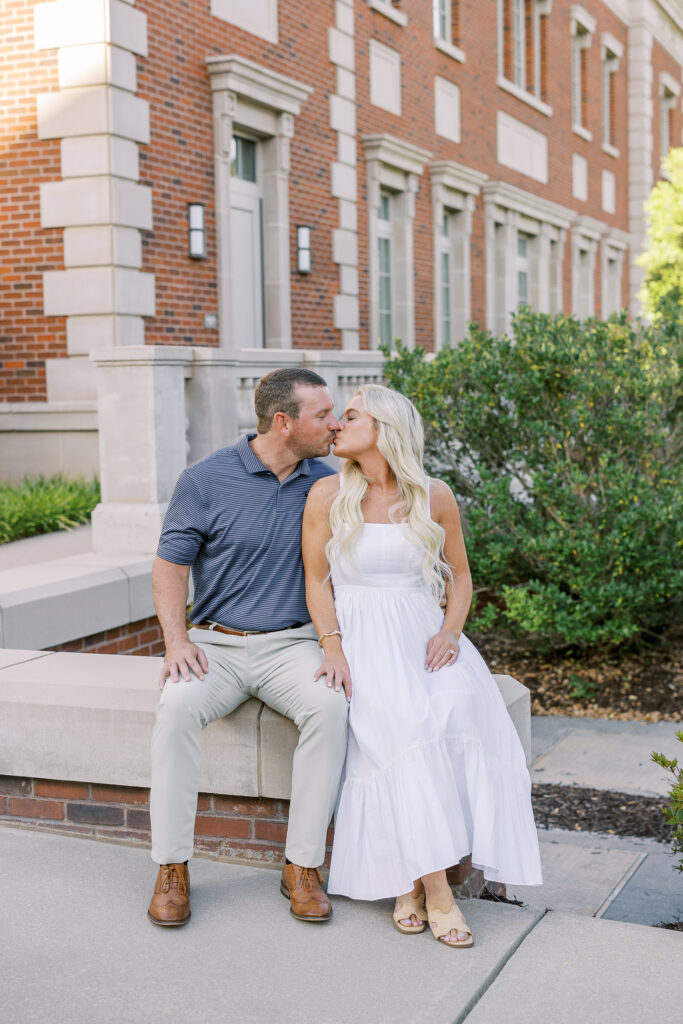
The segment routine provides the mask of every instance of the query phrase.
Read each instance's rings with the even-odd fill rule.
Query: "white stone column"
[[[277,116],[277,135],[262,144],[263,158],[263,251],[265,316],[267,328],[265,341],[268,348],[291,348],[292,340],[291,326],[289,204],[290,141],[294,134],[294,117],[287,112]]]
[[[115,345],[135,345],[144,343],[144,316],[154,315],[154,275],[142,272],[141,229],[152,228],[152,190],[139,184],[138,144],[149,142],[149,103],[136,96],[136,55],[147,55],[147,16],[133,7],[134,0],[60,0],[35,7],[35,49],[58,49],[59,90],[37,96],[38,137],[61,139],[61,181],[41,184],[41,226],[64,228],[64,270],[44,273],[44,314],[66,317],[68,359],[47,360],[48,400],[89,399],[95,395],[95,371],[87,356],[92,348]]]
[[[654,74],[652,62],[653,35],[649,26],[648,5],[644,0],[635,0],[632,4],[632,19],[628,32],[628,135],[629,157],[629,223],[633,257],[637,256],[645,247],[648,228],[648,222],[644,207],[654,183],[653,162],[653,82]],[[645,271],[632,260],[630,266],[630,312],[633,317],[641,312],[641,304],[638,297]]]
[[[187,426],[185,382],[192,372],[193,348],[144,345],[97,350],[92,357],[97,370],[100,459],[102,498],[93,515],[93,548],[99,552],[125,551],[147,553],[155,551],[165,511],[177,478],[187,464]]]
[[[330,61],[336,66],[336,92],[330,96],[330,125],[337,135],[337,160],[331,164],[331,193],[338,200],[339,226],[333,233],[333,260],[339,266],[340,288],[334,299],[334,327],[341,331],[342,348],[346,350],[359,350],[359,304],[357,222],[357,149],[356,136],[354,6],[353,0],[335,0],[335,25],[328,30],[328,49]]]

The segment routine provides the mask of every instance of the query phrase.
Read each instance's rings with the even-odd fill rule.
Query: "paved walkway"
[[[649,841],[540,829],[545,885],[534,890],[509,887],[528,904],[523,908],[474,900],[462,904],[475,933],[475,948],[457,951],[442,948],[428,935],[402,937],[390,927],[390,902],[358,903],[335,897],[335,918],[327,925],[305,925],[290,918],[274,871],[196,859],[192,862],[193,918],[184,929],[154,929],[144,915],[155,873],[146,851],[79,838],[4,827],[0,829],[0,861],[3,884],[2,1020],[22,1024],[48,1019],[58,1024],[161,1024],[206,1024],[221,1021],[329,1024],[534,1024],[622,1024],[646,1024],[679,1018],[683,998],[683,933],[643,926],[683,916],[683,881],[666,846]],[[534,778],[567,782],[577,772],[585,785],[649,794],[660,791],[659,769],[647,762],[650,749],[675,750],[675,725],[537,718],[533,720]]]

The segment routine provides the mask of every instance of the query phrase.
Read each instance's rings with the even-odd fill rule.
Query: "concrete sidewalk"
[[[669,845],[643,839],[550,829],[539,829],[545,885],[535,888],[508,886],[508,895],[522,899],[530,908],[556,910],[645,925],[683,921],[683,875],[675,870],[676,860]],[[671,758],[683,755],[683,746],[675,737],[682,723],[652,723],[553,716],[532,717],[532,782],[581,786],[649,797],[666,795],[670,786],[670,776],[650,760],[652,750],[662,751]]]
[[[192,863],[193,918],[183,929],[156,929],[144,915],[156,872],[146,851],[86,839],[0,827],[0,857],[3,879],[2,1019],[15,1024],[48,1020],[61,1024],[157,1024],[168,1019],[183,1024],[276,1021],[280,1024],[490,1024],[524,1022],[611,1024],[626,1018],[632,1024],[677,1019],[683,997],[683,936],[677,933],[565,914],[471,900],[461,903],[476,936],[473,950],[450,950],[437,944],[428,933],[406,938],[391,928],[391,902],[364,903],[335,898],[333,920],[326,925],[307,925],[293,919],[280,893],[278,872],[195,858]]]
[[[305,925],[290,917],[276,871],[195,858],[192,863],[193,918],[184,929],[157,929],[145,917],[156,871],[147,851],[80,838],[2,826],[0,840],[3,895],[0,1021],[17,1024],[48,1020],[57,1024],[155,1024],[167,1020],[190,1024],[228,1020],[249,1024],[271,1019],[281,1024],[500,1024],[574,1024],[578,1020],[599,1024],[645,1024],[678,1019],[683,1001],[683,933],[643,926],[683,919],[683,879],[667,846],[649,840],[557,830],[539,830],[545,881],[541,888],[508,887],[508,894],[523,899],[523,907],[474,900],[461,902],[476,937],[473,950],[451,950],[437,944],[430,935],[403,937],[391,927],[391,901],[364,903],[334,898],[334,919],[326,925]],[[664,773],[648,759],[651,749],[677,755],[676,725],[545,717],[532,719],[533,780],[652,795],[666,792]]]

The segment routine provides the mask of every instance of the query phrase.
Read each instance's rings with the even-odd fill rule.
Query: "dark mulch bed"
[[[614,652],[559,652],[540,654],[528,643],[496,632],[471,636],[493,672],[510,674],[531,689],[532,714],[622,719],[683,721],[683,629],[671,633],[652,646]]]
[[[627,794],[574,786],[534,784],[532,788],[532,803],[537,826],[542,827],[597,832],[613,835],[650,838],[667,844],[672,841],[672,831],[663,814],[665,800],[658,798],[640,797]]]

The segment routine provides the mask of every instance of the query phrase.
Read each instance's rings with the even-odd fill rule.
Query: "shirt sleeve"
[[[186,469],[179,478],[165,516],[157,551],[157,556],[175,564],[184,565],[192,565],[206,537],[204,507],[197,484]]]

